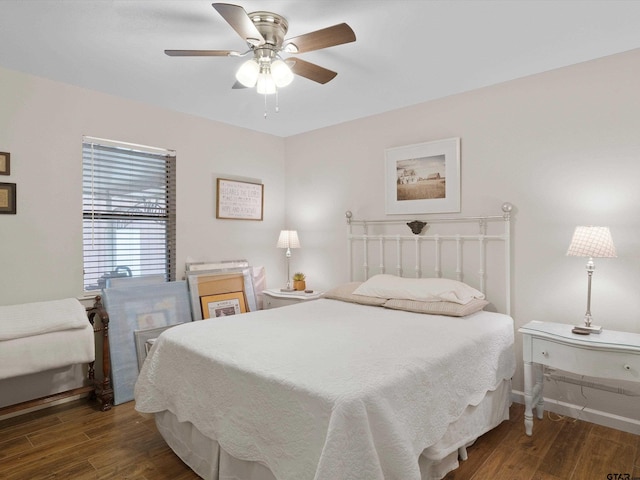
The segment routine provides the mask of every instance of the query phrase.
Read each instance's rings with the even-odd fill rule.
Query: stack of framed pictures
[[[104,306],[110,316],[109,329],[112,377],[114,393],[114,406],[134,399],[134,387],[139,371],[146,356],[146,341],[157,337],[166,329],[191,320],[191,311],[186,282],[182,281],[158,283],[130,280],[135,277],[129,277],[130,282],[123,281],[120,285],[103,289]]]
[[[186,268],[186,273],[189,290],[193,320],[200,320],[239,314],[258,309],[253,277],[253,270],[246,260],[233,260],[235,261],[187,263]]]

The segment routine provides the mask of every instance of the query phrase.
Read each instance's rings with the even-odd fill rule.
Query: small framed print
[[[262,222],[263,218],[263,208],[264,186],[263,184],[238,181],[218,178],[217,183],[216,208],[216,218],[221,219],[257,220]]]
[[[16,183],[0,183],[0,214],[16,214]]]
[[[245,300],[243,291],[227,293],[222,294],[203,296],[200,298],[201,302],[202,314],[203,319],[221,317],[239,314],[247,311]]]
[[[10,153],[6,152],[0,152],[0,175],[10,175]]]

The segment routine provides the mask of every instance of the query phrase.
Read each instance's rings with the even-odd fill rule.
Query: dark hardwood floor
[[[133,402],[117,406],[105,413],[83,400],[79,400],[0,421],[0,478],[9,480],[66,479],[80,480],[89,479],[174,480],[197,479],[196,475],[175,456],[160,436],[152,419],[136,413]],[[480,438],[468,451],[468,459],[456,470],[448,474],[445,480],[622,480],[640,478],[640,436],[572,419],[553,420],[548,417],[535,421],[533,437],[524,434],[522,405],[514,404],[511,409],[511,419]]]

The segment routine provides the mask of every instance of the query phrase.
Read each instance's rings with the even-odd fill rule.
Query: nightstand
[[[267,289],[262,292],[264,296],[263,303],[263,310],[281,307],[298,303],[305,301],[315,300],[321,297],[324,292],[315,291],[312,293],[304,293],[303,291],[287,292],[283,292],[278,289]]]
[[[531,437],[533,426],[533,408],[535,407],[538,419],[542,419],[544,410],[543,387],[543,370],[545,366],[585,376],[640,382],[640,334],[614,331],[604,329],[601,334],[579,335],[571,332],[573,325],[534,321],[518,329],[523,335],[523,344],[525,412],[524,416],[525,432]]]

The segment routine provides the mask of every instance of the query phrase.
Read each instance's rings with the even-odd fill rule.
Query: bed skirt
[[[175,453],[197,474],[205,480],[277,480],[267,466],[254,462],[234,458],[223,450],[215,440],[204,436],[195,426],[188,422],[181,422],[169,411],[155,413],[156,424],[162,436]],[[471,444],[480,436],[509,418],[509,408],[511,401],[511,381],[505,380],[493,391],[488,393],[477,406],[468,406],[459,419],[452,423],[440,441],[424,450],[419,459],[421,480],[438,480],[459,466],[459,450]]]

